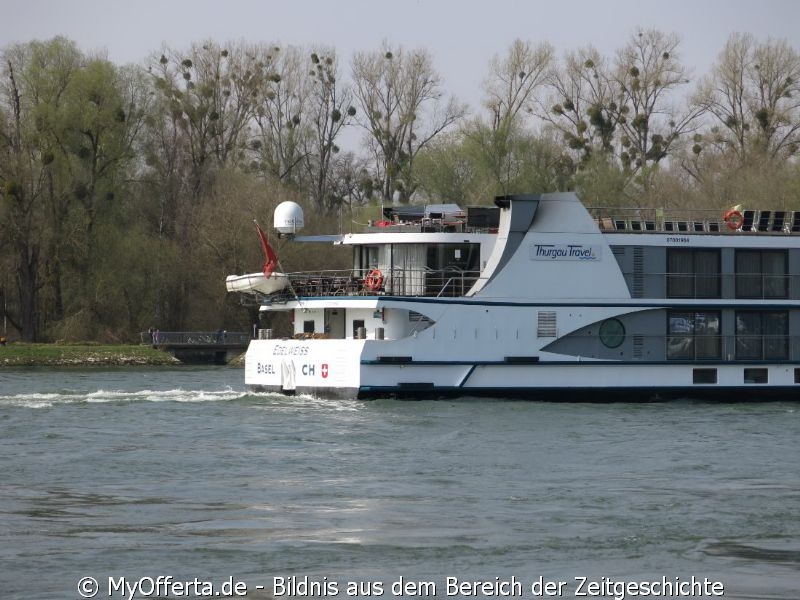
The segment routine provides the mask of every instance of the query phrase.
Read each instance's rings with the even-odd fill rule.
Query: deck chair
[[[769,230],[769,224],[771,215],[771,211],[761,211],[760,213],[757,227],[758,231],[764,232]]]
[[[800,211],[795,211],[793,214],[793,218],[791,230],[793,232],[800,232]]]
[[[770,230],[774,232],[782,232],[784,228],[784,224],[786,215],[786,211],[775,211],[773,216],[773,220],[772,225]]]
[[[752,231],[755,215],[755,211],[751,210],[746,210],[743,212],[743,216],[742,223],[740,229],[743,231]]]

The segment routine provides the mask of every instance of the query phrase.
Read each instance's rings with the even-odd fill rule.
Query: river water
[[[690,585],[691,577],[722,585],[725,598],[800,598],[800,403],[726,403],[588,404],[488,401],[335,401],[247,393],[238,368],[184,368],[175,369],[65,370],[0,370],[0,599],[195,597],[220,594],[251,598],[299,596],[354,597],[445,597],[455,589],[460,597],[640,597],[688,597],[624,592],[614,586],[654,582]],[[488,582],[496,588],[458,588],[466,581]]]

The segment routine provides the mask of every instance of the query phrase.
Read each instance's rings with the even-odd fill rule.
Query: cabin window
[[[789,320],[787,311],[736,311],[736,359],[741,360],[780,360],[789,358],[788,328]]]
[[[713,368],[695,368],[693,371],[693,384],[717,384],[717,369]]]
[[[672,248],[667,250],[667,296],[671,298],[717,298],[721,297],[720,274],[720,254],[719,250]]]
[[[669,311],[668,316],[668,329],[666,354],[668,360],[704,360],[717,359],[721,358],[720,313],[716,311]]]
[[[625,338],[625,328],[622,322],[615,318],[611,318],[604,321],[599,328],[599,337],[604,346],[611,349],[619,347],[623,342]]]
[[[303,323],[303,333],[308,334],[313,334],[315,331],[315,321],[313,320],[304,320]]]
[[[745,384],[768,384],[768,369],[764,368],[745,368],[743,374],[743,380]]]
[[[780,250],[736,250],[736,298],[788,298],[788,259],[786,251]]]

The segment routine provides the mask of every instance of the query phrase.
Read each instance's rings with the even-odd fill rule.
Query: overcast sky
[[[503,54],[514,38],[552,43],[560,53],[591,44],[608,56],[621,47],[639,26],[680,34],[680,56],[696,75],[706,74],[731,32],[746,31],[760,39],[783,38],[800,50],[800,0],[528,0],[279,0],[0,0],[0,46],[63,35],[75,41],[83,51],[104,50],[114,63],[141,63],[165,44],[176,50],[188,49],[191,43],[210,38],[221,43],[237,40],[295,45],[328,44],[347,62],[355,51],[379,49],[383,40],[408,48],[424,47],[429,50],[449,92],[477,108],[481,94],[481,84],[493,55]]]

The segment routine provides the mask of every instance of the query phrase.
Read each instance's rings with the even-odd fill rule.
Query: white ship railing
[[[705,274],[701,273],[664,273],[623,271],[623,275],[634,298],[705,299],[770,300],[792,299],[800,296],[800,275],[792,274],[748,273]]]
[[[456,297],[463,296],[473,286],[479,275],[479,271],[468,271],[454,267],[440,270],[426,269],[403,269],[399,268],[380,270],[380,274],[370,278],[373,269],[311,271],[287,273],[290,283],[289,287],[269,297],[273,301],[288,300],[297,297],[360,296],[389,295],[393,296]]]
[[[588,210],[602,231],[611,232],[662,233],[725,233],[729,234],[756,233],[779,234],[800,234],[800,211],[778,210],[740,210],[741,222],[736,228],[725,221],[725,216],[730,211],[722,210],[691,209],[636,208],[589,207]]]

